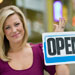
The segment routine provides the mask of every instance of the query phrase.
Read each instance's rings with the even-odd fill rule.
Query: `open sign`
[[[43,33],[43,48],[45,63],[47,65],[53,65],[62,64],[66,64],[75,63],[75,32],[54,32],[50,33]]]

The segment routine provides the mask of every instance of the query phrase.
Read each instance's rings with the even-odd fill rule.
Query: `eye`
[[[15,26],[17,26],[21,23],[16,23]]]
[[[5,29],[10,29],[10,26],[6,26],[8,27],[5,27]]]

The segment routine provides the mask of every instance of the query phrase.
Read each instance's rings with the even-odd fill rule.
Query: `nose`
[[[12,32],[16,32],[17,31],[16,27],[12,27]]]

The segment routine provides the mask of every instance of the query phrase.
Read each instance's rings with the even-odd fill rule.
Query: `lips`
[[[19,33],[12,35],[12,37],[18,37],[19,35]]]

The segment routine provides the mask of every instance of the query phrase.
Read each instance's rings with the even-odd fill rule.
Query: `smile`
[[[12,37],[19,37],[19,33],[12,35]]]

